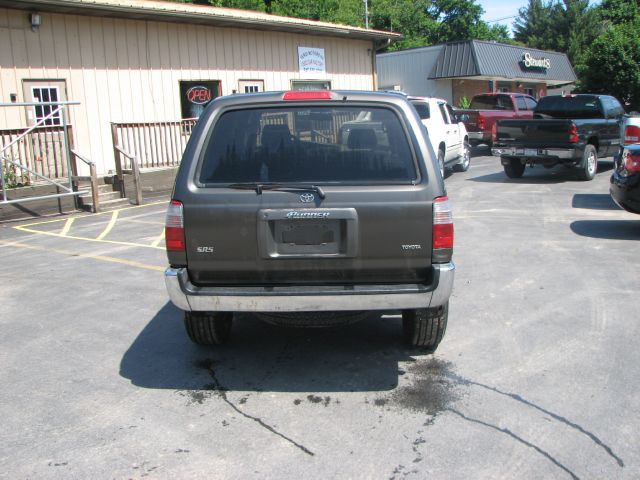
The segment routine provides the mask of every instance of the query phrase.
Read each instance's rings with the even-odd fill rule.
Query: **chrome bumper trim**
[[[451,262],[446,264],[434,264],[434,278],[437,283],[434,289],[385,291],[385,286],[365,286],[358,289],[358,293],[339,287],[310,287],[302,289],[297,287],[283,287],[268,289],[257,287],[238,288],[214,287],[199,288],[190,282],[186,268],[168,268],[165,272],[165,282],[170,299],[179,308],[186,311],[270,312],[338,311],[411,309],[441,306],[447,302],[452,292],[455,269],[455,265]]]
[[[489,135],[482,131],[468,131],[468,137],[469,139],[478,140],[482,140],[486,137],[487,139]]]
[[[554,157],[560,159],[577,159],[575,149],[542,148],[540,149],[528,149],[508,147],[494,147],[491,151],[493,156],[508,156],[528,158],[537,158]],[[525,155],[524,150],[536,150],[536,155]]]

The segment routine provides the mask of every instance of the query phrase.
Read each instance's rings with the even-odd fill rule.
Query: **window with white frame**
[[[56,125],[62,125],[62,109],[55,112],[59,107],[58,105],[35,105],[34,110],[35,122],[37,123],[42,121],[41,125],[49,126]],[[32,97],[34,102],[40,103],[59,102],[59,90],[57,86],[34,86],[32,89]]]
[[[239,80],[239,93],[255,93],[264,91],[264,80]]]

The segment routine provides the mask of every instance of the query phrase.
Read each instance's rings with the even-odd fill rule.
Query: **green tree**
[[[514,39],[530,47],[551,50],[559,50],[558,38],[555,31],[557,28],[557,17],[561,14],[559,4],[551,0],[547,1],[541,0],[529,0],[527,7],[519,8],[519,15],[514,22]]]
[[[640,38],[637,33],[640,26],[640,9],[636,0],[605,0],[598,8],[599,17],[605,25],[606,30],[599,35],[586,50],[584,54],[582,67],[579,72],[580,79],[579,86],[581,91],[612,94],[625,103],[633,110],[640,110]]]
[[[360,0],[317,0],[313,1],[303,0],[271,0],[269,13],[271,13],[279,15],[310,19],[355,26],[364,26],[364,3]]]
[[[473,0],[369,0],[369,27],[378,29],[402,33],[405,38],[390,45],[392,50],[430,45],[443,42],[472,39],[490,40],[510,42],[508,29],[501,25],[491,26],[482,20],[483,8]],[[365,12],[363,0],[257,0],[176,0],[190,3],[210,4],[214,6],[255,10],[280,15],[324,21],[341,24],[363,27],[365,23]]]
[[[608,25],[618,25],[630,23],[637,25],[640,23],[640,6],[637,0],[603,0],[598,9],[600,18]]]

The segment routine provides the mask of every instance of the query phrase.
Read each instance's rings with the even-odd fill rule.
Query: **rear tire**
[[[468,142],[466,140],[463,145],[463,152],[459,163],[455,165],[454,169],[458,172],[464,172],[469,170],[470,164],[470,158],[471,153],[470,152],[471,148]]]
[[[593,145],[587,144],[583,153],[582,161],[578,168],[578,177],[580,180],[587,181],[593,180],[595,176],[597,169],[598,161],[596,148]]]
[[[218,312],[185,312],[184,318],[186,331],[190,339],[195,343],[201,345],[220,345],[226,343],[230,336],[233,314],[226,312],[222,313]]]
[[[402,312],[403,320],[403,326],[404,340],[409,346],[422,348],[432,353],[436,350],[442,339],[445,333],[448,319],[448,301],[445,305],[433,308],[406,310]]]
[[[526,166],[526,165],[522,163],[517,159],[511,159],[507,165],[503,165],[504,170],[506,175],[510,178],[520,178],[523,176]]]

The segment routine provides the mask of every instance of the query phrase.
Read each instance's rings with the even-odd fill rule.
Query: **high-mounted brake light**
[[[331,91],[321,90],[319,91],[290,91],[283,94],[283,100],[332,100],[332,96]]]
[[[186,246],[184,230],[183,211],[183,205],[180,201],[172,200],[167,211],[165,225],[165,237],[166,251],[183,252],[186,250]]]
[[[433,205],[433,217],[432,240],[432,263],[446,263],[450,261],[453,253],[454,235],[453,217],[449,200],[447,196],[435,198]]]
[[[570,122],[568,134],[569,132],[569,142],[572,143],[577,143],[579,140],[578,131],[577,127],[575,123],[571,123]]]
[[[624,144],[635,144],[640,143],[640,127],[631,125],[627,125],[625,129],[624,138]]]

